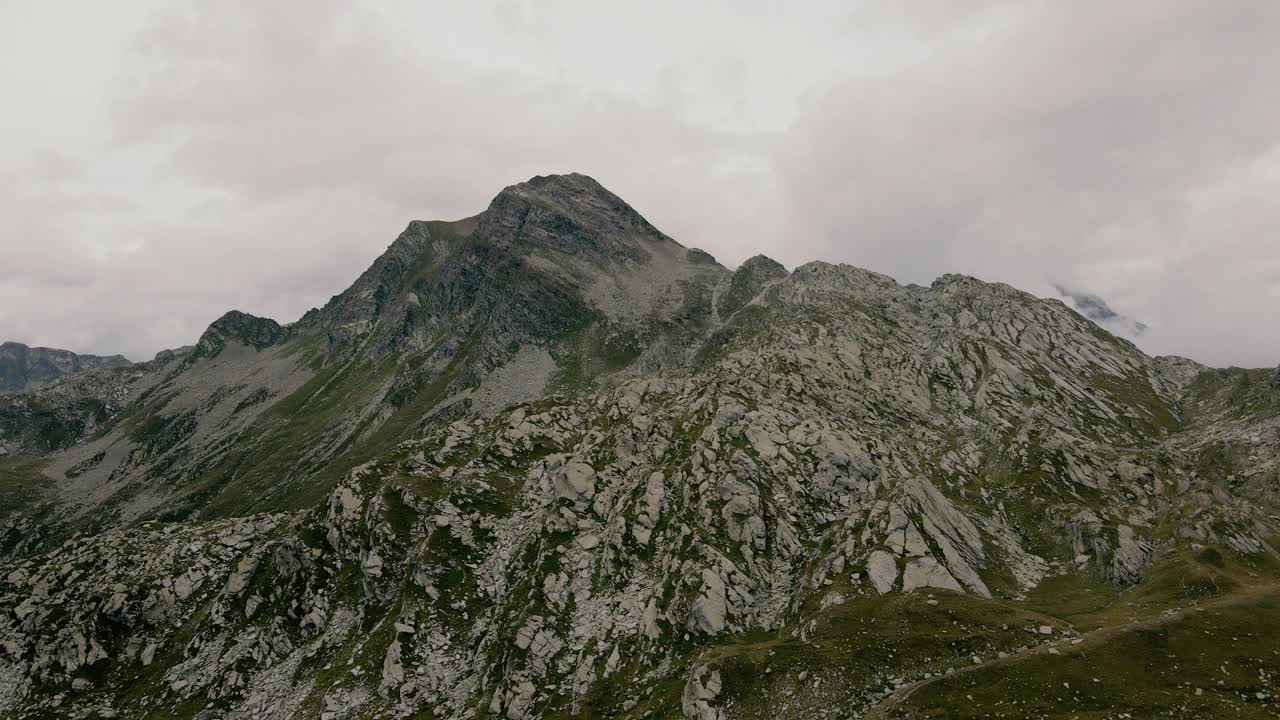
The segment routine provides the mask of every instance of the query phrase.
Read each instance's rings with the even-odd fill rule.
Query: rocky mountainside
[[[544,176],[503,190],[482,214],[458,222],[413,222],[349,289],[289,326],[233,311],[212,324],[191,350],[127,368],[97,370],[0,401],[0,674],[0,710],[13,717],[583,718],[1274,717],[1280,666],[1280,374],[1271,370],[1213,370],[1179,358],[1152,358],[1059,302],[957,275],[920,288],[854,267],[815,262],[791,270],[760,256],[731,271],[703,252],[678,245],[589,177]]]
[[[121,354],[103,357],[92,355],[78,355],[67,350],[39,347],[33,348],[17,342],[0,342],[0,394],[24,391],[48,384],[67,376],[86,370],[125,367],[132,363]]]

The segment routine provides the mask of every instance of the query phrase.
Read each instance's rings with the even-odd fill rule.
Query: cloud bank
[[[18,2],[0,38],[0,85],[16,102],[0,144],[0,338],[143,358],[164,347],[188,343],[230,307],[289,321],[341,290],[413,219],[474,215],[503,186],[549,172],[581,171],[598,178],[671,236],[733,264],[761,251],[791,266],[813,259],[856,264],[924,285],[943,272],[964,272],[1055,298],[1055,283],[1099,295],[1121,313],[1151,326],[1138,340],[1149,352],[1182,354],[1213,365],[1265,366],[1280,363],[1280,336],[1267,332],[1280,302],[1280,90],[1269,77],[1280,64],[1280,4],[1238,1],[1144,0],[1122,4],[1017,2],[810,3],[784,9],[776,3],[653,3],[624,13],[587,2],[391,3],[364,10],[331,0],[170,5],[136,0],[101,9]]]

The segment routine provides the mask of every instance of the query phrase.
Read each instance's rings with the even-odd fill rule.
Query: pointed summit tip
[[[780,263],[765,255],[761,254],[757,254],[749,258],[740,265],[738,270],[756,274],[771,276],[780,276],[789,274],[785,267]]]
[[[585,212],[591,214],[613,215],[627,224],[648,224],[635,209],[592,177],[579,173],[538,175],[524,182],[508,186],[497,195],[491,204],[490,208],[511,202],[536,204],[569,215]]]
[[[589,176],[578,173],[537,176],[525,182],[508,186],[494,198],[480,221],[481,231],[520,237],[522,243],[538,242],[565,250],[612,253],[638,260],[647,259],[649,251],[641,248],[649,243],[679,245],[658,230],[626,202]]]
[[[720,297],[717,304],[717,310],[722,317],[730,316],[750,303],[767,288],[774,283],[788,276],[788,272],[783,265],[759,253],[745,261],[734,271],[727,289]]]
[[[524,182],[508,186],[500,193],[499,197],[509,194],[529,198],[536,198],[548,200],[556,199],[563,200],[592,196],[605,197],[621,203],[621,200],[593,178],[584,174],[573,172],[574,173],[542,175],[535,176]]]
[[[604,189],[602,185],[593,178],[585,174],[576,172],[561,174],[551,174],[534,176],[524,183],[519,184],[535,187],[553,186]]]
[[[288,337],[288,330],[273,319],[260,317],[235,310],[227,312],[211,324],[201,336],[190,356],[211,358],[219,354],[230,340],[261,350],[281,342]]]

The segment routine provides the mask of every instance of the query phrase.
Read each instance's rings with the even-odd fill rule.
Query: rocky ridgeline
[[[46,460],[47,496],[9,519],[10,557],[0,572],[0,708],[15,716],[277,718],[800,717],[857,717],[907,686],[992,660],[1083,641],[1069,625],[1019,604],[1047,582],[1084,577],[1116,588],[1138,584],[1163,557],[1211,547],[1245,560],[1275,556],[1280,429],[1271,371],[1212,371],[1180,359],[1152,359],[1058,303],[957,275],[918,288],[854,267],[812,262],[791,272],[761,257],[732,272],[666,238],[588,178],[541,178],[503,192],[485,215],[455,224],[414,224],[349,291],[290,327],[235,314],[220,319],[188,356],[165,359],[127,384],[115,414]],[[255,453],[288,427],[292,444],[270,447],[314,465],[367,456],[326,485],[322,473],[274,463],[268,492],[313,494],[290,509],[258,497],[225,505],[254,485],[201,485],[229,457],[242,477],[270,458]],[[43,551],[28,542],[34,517],[67,524],[107,507],[113,520]],[[742,658],[750,651],[773,663],[758,675]],[[181,497],[187,512],[155,521]],[[363,382],[342,385],[351,366]]]
[[[127,367],[132,363],[121,355],[105,356],[81,355],[65,350],[41,347],[33,348],[17,342],[2,342],[0,346],[0,394],[25,391],[55,382],[61,378],[85,371],[97,369]]]

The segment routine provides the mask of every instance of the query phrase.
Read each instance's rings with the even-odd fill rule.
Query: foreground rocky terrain
[[[1152,358],[1058,302],[959,275],[912,287],[859,268],[815,262],[791,270],[760,256],[732,271],[666,237],[591,178],[568,174],[507,187],[481,215],[457,222],[414,222],[348,290],[289,326],[234,311],[217,320],[192,348],[129,367],[88,371],[0,401],[0,715],[16,717],[582,718],[1275,717],[1280,669],[1280,373],[1274,370],[1213,370],[1179,358]]]

